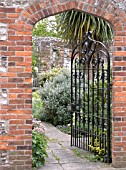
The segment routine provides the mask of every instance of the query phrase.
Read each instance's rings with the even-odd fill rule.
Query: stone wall
[[[113,75],[113,116],[112,157],[112,164],[117,167],[126,167],[126,96],[126,33],[126,0],[0,0],[0,71],[0,110],[0,120],[4,121],[8,121],[8,130],[6,134],[0,135],[0,165],[3,170],[23,170],[32,169],[31,161],[32,149],[32,84],[32,30],[35,23],[44,18],[61,12],[73,9],[82,11],[105,19],[112,25],[114,32],[114,38]],[[7,57],[7,68],[2,64],[4,57]],[[8,165],[2,166],[7,162]]]
[[[48,37],[33,37],[34,46],[33,50],[33,54],[41,61],[40,65],[38,65],[39,69],[38,72],[41,73],[43,71],[49,70],[54,67],[64,67],[62,66],[69,67],[70,65],[70,60],[71,50],[68,44],[61,39],[60,38]]]
[[[0,23],[0,41],[2,40],[4,40],[2,41],[7,40],[8,36],[8,25],[4,23]]]

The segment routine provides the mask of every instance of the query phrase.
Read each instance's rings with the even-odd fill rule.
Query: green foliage
[[[47,142],[44,134],[40,133],[42,134],[40,134],[33,130],[32,133],[32,163],[33,167],[39,167],[43,165],[44,165],[45,161],[45,157],[47,157],[47,153],[46,151],[47,147],[45,146],[47,146]]]
[[[33,123],[34,129],[32,131],[32,166],[37,168],[43,165],[44,165],[45,161],[45,158],[48,157],[47,153],[46,149],[47,151],[47,139],[44,133],[44,129],[42,123],[41,125],[40,121],[35,121],[35,119]]]
[[[70,110],[68,110],[68,107],[70,103],[71,92],[70,89],[70,71],[65,69],[63,69],[61,73],[56,76],[52,81],[46,81],[44,85],[40,90],[39,92],[43,102],[42,112],[41,117],[42,120],[49,122],[56,126],[57,125],[62,125],[70,123],[70,118],[71,118],[70,114]]]
[[[98,139],[99,138],[95,138],[94,143],[94,145],[89,145],[89,146],[91,150],[95,155],[95,158],[94,158],[96,162],[98,160],[103,161],[105,150],[106,149],[102,148],[103,147],[99,145],[101,145]]]
[[[34,77],[37,77],[37,72],[36,67],[38,70],[38,63],[40,63],[40,61],[38,57],[36,57],[36,53],[34,49],[34,41],[32,47],[33,48],[32,59],[32,73]]]
[[[59,37],[59,34],[56,29],[56,19],[55,18],[51,20],[50,20],[47,18],[46,18],[42,20],[36,24],[33,30],[33,36],[37,36],[50,37]]]
[[[39,82],[42,87],[43,87],[44,83],[47,81],[52,81],[56,75],[60,74],[62,70],[62,68],[54,68],[49,71],[44,72],[41,76],[39,81],[41,82]]]
[[[62,132],[70,135],[71,133],[71,124],[67,124],[69,125],[58,125],[57,128]]]
[[[37,58],[33,52],[32,57],[32,73],[35,78],[36,76],[36,72],[35,67],[37,67]]]
[[[40,96],[38,92],[36,91],[37,92],[33,92],[32,95],[32,113],[34,118],[38,118],[38,120],[41,112],[41,109],[43,104]]]
[[[61,31],[61,34],[64,39],[71,42],[72,43],[77,43],[78,39],[79,40],[81,41],[83,38],[85,33],[92,30],[93,36],[92,38],[96,39],[96,40],[108,42],[110,39],[110,42],[113,38],[113,32],[111,27],[109,23],[106,21],[97,17],[78,11],[72,10],[60,14],[59,16],[58,23],[58,30]]]

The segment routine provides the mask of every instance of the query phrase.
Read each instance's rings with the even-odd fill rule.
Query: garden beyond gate
[[[126,96],[126,25],[126,3],[122,0],[24,0],[19,0],[13,1],[1,0],[0,4],[0,66],[1,70],[0,75],[0,130],[1,133],[0,138],[0,167],[4,170],[14,170],[21,169],[23,170],[32,169],[31,157],[32,155],[32,30],[34,26],[38,21],[47,17],[53,15],[70,10],[78,10],[91,15],[104,19],[110,23],[114,32],[112,66],[112,72],[113,78],[112,83],[113,87],[112,94],[112,118],[113,116],[112,125],[112,165],[117,168],[126,167]],[[92,106],[88,107],[91,111]],[[100,124],[102,119],[99,118]],[[93,138],[89,137],[90,141]],[[97,108],[96,104],[94,108]]]
[[[103,157],[104,162],[111,162],[111,118],[112,120],[111,111],[111,84],[110,61],[110,56],[104,44],[100,42],[91,39],[91,32],[85,34],[84,41],[77,45],[73,51],[72,55],[71,64],[71,122],[71,128],[72,126],[71,135],[71,145],[81,148],[85,150],[92,151],[100,157]]]

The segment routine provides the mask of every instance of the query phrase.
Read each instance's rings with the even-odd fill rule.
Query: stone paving
[[[115,169],[122,170],[126,170],[126,168],[115,168],[110,165],[99,162],[90,162],[88,159],[84,158],[83,159],[75,155],[72,150],[75,147],[71,147],[70,144],[70,135],[65,134],[63,133],[53,126],[49,124],[45,123],[43,123],[46,129],[46,135],[47,135],[49,139],[48,146],[48,157],[44,166],[43,167],[38,169],[39,170],[117,170]],[[85,151],[81,151],[86,154],[85,155],[89,153]]]

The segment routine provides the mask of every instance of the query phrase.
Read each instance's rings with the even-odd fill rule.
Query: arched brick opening
[[[30,159],[32,152],[32,138],[31,134],[32,122],[32,83],[31,79],[32,75],[32,56],[32,30],[35,23],[41,19],[64,11],[72,9],[79,10],[98,16],[108,21],[112,25],[114,32],[114,45],[113,68],[113,127],[112,150],[113,165],[116,167],[126,167],[126,122],[126,106],[125,102],[126,100],[125,96],[126,92],[126,66],[126,47],[125,49],[126,41],[126,31],[125,23],[126,19],[125,15],[125,11],[121,10],[114,1],[108,0],[109,1],[99,0],[100,1],[92,0],[73,0],[69,1],[65,0],[51,0],[37,1],[37,0],[30,4],[30,0],[29,1],[29,6],[22,8],[14,8],[2,7],[1,10],[5,15],[6,13],[6,18],[1,18],[0,22],[8,24],[8,37],[5,41],[0,41],[1,56],[8,56],[8,67],[7,72],[0,73],[1,77],[1,82],[0,87],[7,90],[8,100],[7,104],[1,104],[0,109],[1,111],[0,116],[1,120],[5,120],[8,125],[8,130],[7,134],[0,136],[0,144],[1,142],[0,150],[7,150],[7,155],[6,159],[9,160],[8,164],[9,168],[16,169],[16,168],[25,170],[26,169],[31,168],[31,163]]]

